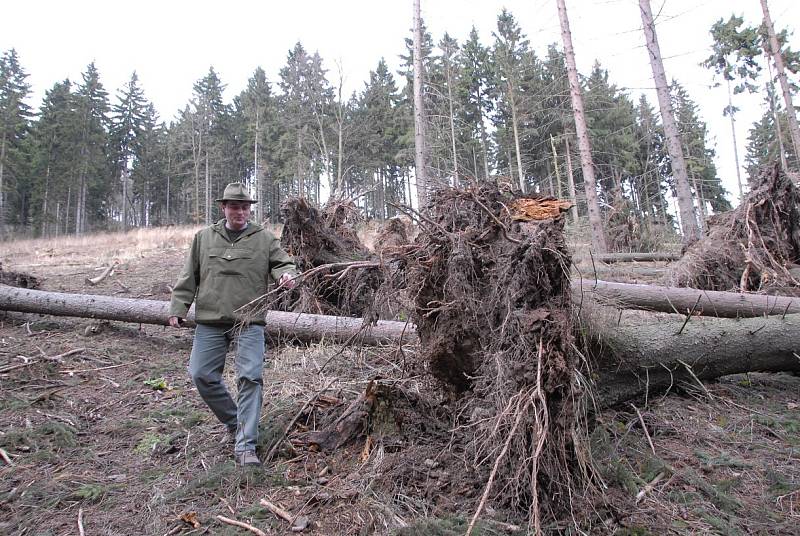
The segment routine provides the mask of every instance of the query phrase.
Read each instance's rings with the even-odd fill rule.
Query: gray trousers
[[[230,329],[218,326],[197,324],[189,365],[190,375],[200,395],[216,416],[231,432],[235,431],[235,451],[255,450],[258,437],[258,426],[262,403],[262,377],[264,357],[264,327],[257,325],[247,325],[236,338]],[[235,339],[236,351],[235,363],[238,395],[235,403],[222,380],[226,353],[233,339]]]

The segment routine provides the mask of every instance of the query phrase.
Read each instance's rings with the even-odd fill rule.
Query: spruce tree
[[[26,139],[29,133],[32,114],[31,109],[26,100],[30,93],[30,86],[27,82],[27,75],[21,66],[15,49],[11,49],[0,56],[0,239],[4,233],[4,227],[7,222],[26,224],[28,220],[29,196],[30,189],[29,180],[29,158],[25,151]]]

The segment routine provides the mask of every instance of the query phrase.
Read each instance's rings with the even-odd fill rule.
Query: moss
[[[723,480],[716,484],[709,482],[692,469],[688,469],[683,477],[693,486],[699,490],[718,508],[722,511],[728,513],[733,513],[740,509],[742,505],[740,501],[727,493],[734,487],[733,482],[738,483],[738,479],[733,480]]]
[[[48,439],[53,446],[60,448],[70,448],[78,445],[75,428],[64,423],[56,422],[47,422],[36,428],[34,433]]]

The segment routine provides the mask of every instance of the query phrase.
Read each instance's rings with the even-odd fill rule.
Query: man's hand
[[[183,319],[176,316],[170,316],[168,320],[170,326],[176,328],[181,327],[182,323],[183,323]]]
[[[279,287],[282,287],[287,289],[291,289],[295,288],[297,282],[296,281],[295,277],[288,273],[283,273],[278,282]]]

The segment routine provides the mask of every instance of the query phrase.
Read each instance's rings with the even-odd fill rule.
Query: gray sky
[[[166,121],[190,100],[193,84],[213,65],[228,88],[227,100],[242,90],[256,67],[261,66],[273,83],[296,41],[322,56],[333,84],[338,80],[337,62],[342,65],[346,91],[360,90],[382,56],[395,72],[412,24],[412,0],[363,0],[225,1],[145,0],[122,2],[103,0],[30,0],[4,3],[0,25],[0,52],[16,47],[34,90],[33,106],[37,108],[44,91],[65,77],[78,81],[88,62],[95,61],[111,99],[136,69],[145,93]],[[651,0],[668,78],[677,78],[700,106],[703,119],[709,124],[710,142],[717,150],[717,166],[726,187],[733,195],[737,191],[729,121],[721,115],[727,99],[724,88],[713,88],[713,74],[697,65],[710,53],[709,27],[716,19],[743,14],[747,23],[756,24],[761,16],[759,0]],[[646,52],[637,0],[566,0],[579,69],[587,75],[596,58],[610,73],[610,79],[637,100],[642,91],[657,108],[651,72]],[[446,31],[463,43],[472,25],[476,25],[485,46],[491,43],[498,13],[504,6],[514,14],[537,53],[544,54],[549,43],[561,43],[555,0],[421,0],[425,21],[436,43]],[[748,127],[761,116],[761,96],[737,96],[739,155],[743,162]],[[768,0],[775,25],[794,31],[800,19],[800,3],[796,0]],[[800,38],[794,34],[789,41],[794,49],[800,48]]]

